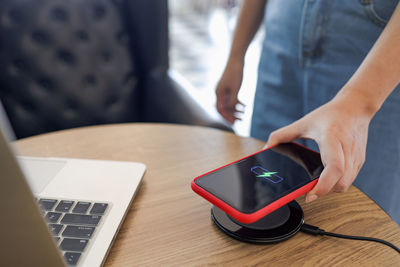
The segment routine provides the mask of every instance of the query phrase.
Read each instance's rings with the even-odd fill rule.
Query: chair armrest
[[[231,126],[223,120],[212,106],[202,103],[195,99],[194,88],[181,76],[177,73],[170,70],[164,74],[161,72],[153,72],[147,80],[145,87],[145,102],[143,108],[145,111],[145,121],[154,121],[175,123],[196,125],[210,127],[233,132],[233,130]],[[168,77],[158,77],[161,75],[165,75]],[[160,81],[166,81],[161,85]]]

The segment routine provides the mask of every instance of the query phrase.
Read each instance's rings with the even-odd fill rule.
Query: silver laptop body
[[[0,266],[63,266],[67,265],[88,266],[99,266],[103,263],[112,243],[139,186],[145,171],[145,165],[140,163],[59,158],[47,158],[21,157],[16,159],[6,139],[4,128],[0,132],[0,247],[1,251]],[[0,106],[0,120],[5,117]]]

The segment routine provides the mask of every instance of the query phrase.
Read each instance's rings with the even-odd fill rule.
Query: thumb
[[[265,147],[270,147],[280,143],[285,143],[293,141],[301,137],[301,132],[298,123],[293,123],[289,125],[279,129],[271,133]]]

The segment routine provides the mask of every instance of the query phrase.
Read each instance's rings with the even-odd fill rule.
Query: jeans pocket
[[[362,5],[364,9],[364,11],[367,17],[373,22],[378,25],[382,27],[386,26],[387,23],[390,19],[396,7],[399,2],[399,0],[359,0]]]

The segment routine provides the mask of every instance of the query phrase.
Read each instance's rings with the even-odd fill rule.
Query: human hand
[[[238,118],[240,120],[238,113],[244,112],[237,109],[237,104],[244,106],[238,99],[238,93],[242,82],[243,76],[243,69],[244,63],[241,61],[236,61],[230,60],[228,63],[222,76],[216,87],[217,105],[217,109],[224,119],[233,124]]]
[[[361,168],[365,160],[366,149],[369,123],[373,116],[373,112],[363,106],[359,98],[352,96],[344,96],[338,95],[333,100],[311,112],[302,118],[287,126],[272,132],[267,142],[267,146],[272,146],[279,143],[290,142],[298,138],[313,139],[318,144],[320,151],[324,169],[316,185],[306,196],[306,202],[310,202],[331,192],[344,192],[348,189],[355,179]]]

